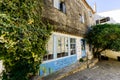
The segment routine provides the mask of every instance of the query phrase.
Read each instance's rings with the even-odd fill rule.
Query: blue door
[[[81,39],[81,46],[82,58],[86,57],[86,52],[85,43],[85,39]]]

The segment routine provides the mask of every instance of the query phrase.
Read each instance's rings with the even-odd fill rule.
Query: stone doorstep
[[[55,79],[53,80],[61,80],[63,78],[73,74],[79,71],[81,71],[87,68],[87,62],[85,62],[85,63],[77,68],[72,70],[67,73],[63,74],[62,76],[58,77]],[[98,61],[98,59],[94,59],[90,61],[93,63],[89,63],[89,68],[93,67]]]

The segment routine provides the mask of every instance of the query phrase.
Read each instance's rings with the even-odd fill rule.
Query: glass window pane
[[[53,0],[54,7],[58,9],[60,8],[60,0]]]
[[[57,38],[57,53],[61,53],[61,48],[62,44],[61,37],[59,35]]]
[[[65,53],[68,53],[68,38],[65,38],[65,46],[64,44],[65,48]]]
[[[51,36],[48,42],[47,47],[47,54],[53,54],[53,36]]]
[[[71,55],[76,54],[76,39],[74,38],[70,38],[70,51]]]
[[[64,56],[68,56],[68,38],[60,36],[58,36],[57,39],[57,58],[64,57]]]
[[[53,54],[49,54],[48,56],[48,60],[53,59]]]
[[[65,52],[65,47],[64,44],[65,46],[65,42],[64,39],[66,38],[62,37],[61,38],[61,52]]]

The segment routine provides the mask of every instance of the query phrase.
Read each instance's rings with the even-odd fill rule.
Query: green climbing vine
[[[0,0],[0,58],[3,62],[5,70],[3,72],[2,80],[29,80],[30,77],[34,75],[38,72],[40,63],[43,56],[46,52],[46,44],[48,40],[52,30],[52,26],[48,23],[43,23],[41,19],[42,9],[42,0]]]

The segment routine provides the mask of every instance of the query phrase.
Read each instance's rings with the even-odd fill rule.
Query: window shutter
[[[63,5],[63,12],[66,13],[66,7],[64,2]]]
[[[54,7],[58,9],[60,8],[60,0],[53,0]]]

